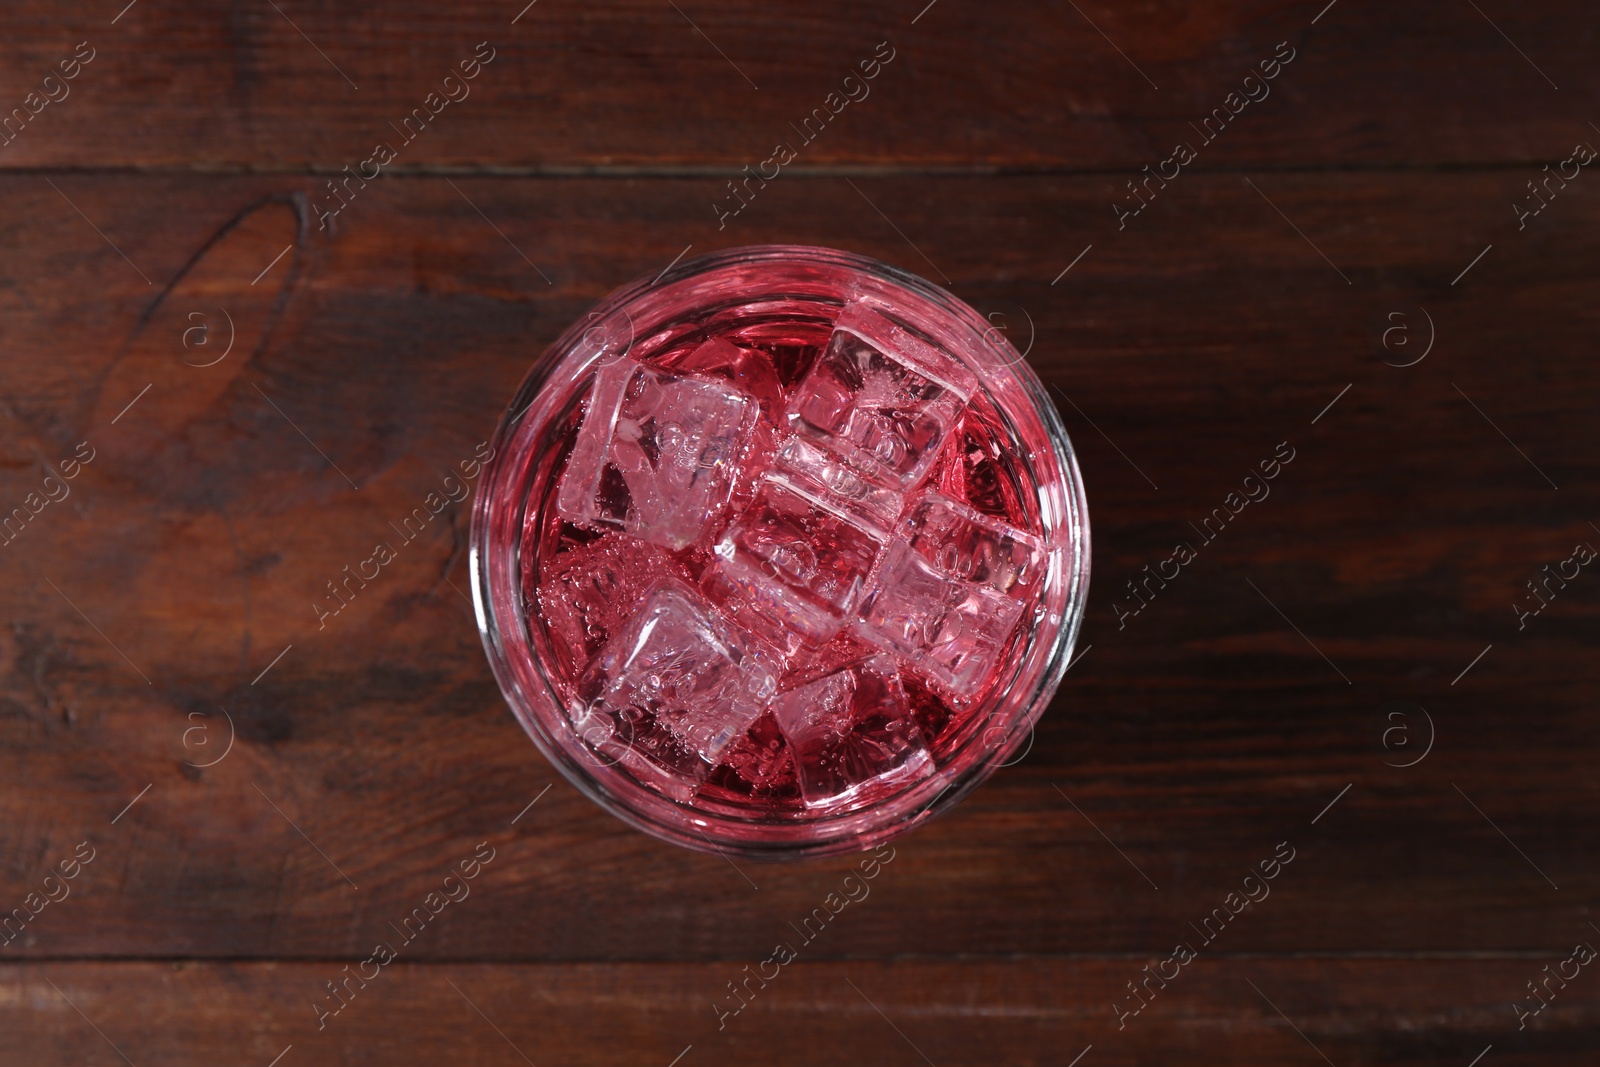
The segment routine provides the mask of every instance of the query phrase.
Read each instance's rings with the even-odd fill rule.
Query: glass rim
[[[863,850],[947,812],[1015,754],[1056,692],[1076,643],[1086,602],[1090,558],[1089,521],[1081,475],[1063,421],[1037,375],[1010,343],[962,299],[918,275],[858,254],[805,245],[757,245],[715,250],[618,287],[571,325],[534,361],[498,422],[473,505],[469,553],[475,617],[492,670],[508,706],[540,751],[573,786],[606,811],[636,829],[698,851],[753,857],[793,858]],[[522,431],[542,424],[562,390],[551,388],[558,370],[580,378],[618,346],[626,323],[628,348],[641,338],[633,310],[649,325],[648,311],[674,306],[684,291],[724,270],[754,264],[843,268],[881,290],[922,300],[941,317],[951,352],[969,364],[975,337],[996,354],[996,368],[1022,389],[1051,446],[1048,456],[1024,455],[1050,559],[1037,601],[1045,613],[1014,658],[1022,661],[1004,691],[989,694],[960,744],[942,755],[934,774],[864,806],[809,819],[736,817],[667,797],[613,765],[603,766],[567,719],[563,700],[527,642],[520,651],[507,647],[507,637],[527,632],[528,616],[520,586],[520,548],[504,547],[496,559],[489,543],[498,526],[521,528],[528,501],[527,487],[511,480],[523,471],[533,435]],[[1013,413],[996,399],[995,406],[1014,440]],[[567,729],[556,737],[534,704]],[[1054,469],[1049,478],[1038,475],[1039,464]],[[986,377],[979,387],[995,398]]]

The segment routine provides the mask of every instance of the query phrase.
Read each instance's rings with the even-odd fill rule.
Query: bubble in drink
[[[662,548],[619,533],[609,533],[590,543],[580,544],[556,555],[543,568],[537,591],[539,607],[560,650],[574,662],[587,663],[607,640],[632,619],[648,589],[668,574],[688,578],[677,561]]]

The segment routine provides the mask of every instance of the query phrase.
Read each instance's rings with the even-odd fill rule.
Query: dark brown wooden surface
[[[1298,52],[1260,106],[1250,105],[1202,166],[1244,161],[1271,166],[1423,165],[1547,161],[1581,135],[1596,89],[1594,14],[1577,0],[1531,5],[1434,0],[1384,5],[1342,0],[1313,26],[1320,4],[1286,0],[1213,0],[1209,3],[938,3],[911,24],[925,3],[677,3],[635,0],[597,5],[538,0],[513,26],[521,2],[394,3],[377,8],[311,2],[215,4],[142,0],[112,27],[113,10],[22,0],[0,14],[0,46],[10,108],[82,40],[96,52],[64,99],[4,151],[11,166],[259,169],[353,166],[483,41],[495,59],[403,154],[398,165],[551,169],[741,166],[758,162],[885,40],[895,51],[865,100],[849,106],[805,152],[800,165],[1074,168],[1154,164],[1285,40]]]
[[[0,954],[0,1062],[269,1063],[319,1062],[660,1063],[797,1063],[1070,1064],[1130,1063],[1459,1065],[1591,1063],[1600,1051],[1600,977],[1585,968],[1521,1029],[1514,1006],[1581,941],[1600,945],[1598,577],[1586,569],[1519,630],[1525,583],[1600,536],[1595,492],[1600,194],[1586,168],[1519,230],[1512,205],[1593,130],[1595,13],[1580,5],[1285,3],[976,6],[955,0],[905,10],[672,4],[498,6],[156,5],[94,11],[29,1],[0,12],[0,87],[17,105],[85,38],[97,55],[0,153],[0,514],[22,505],[84,441],[94,458],[0,550],[0,909],[20,908],[82,841],[95,856]],[[837,886],[855,859],[738,867],[630,832],[565,785],[519,731],[489,676],[466,597],[466,504],[454,506],[322,630],[311,602],[486,438],[532,358],[610,289],[689,254],[766,241],[826,244],[875,256],[944,283],[1004,327],[1059,396],[1087,482],[1096,553],[1082,652],[1028,752],[947,817],[904,839],[871,887],[721,1031],[713,1004]],[[322,230],[312,204],[483,39],[498,51],[473,88]],[[725,185],[887,38],[896,57],[805,153],[719,231]],[[1284,39],[1297,56],[1223,134],[1120,231],[1110,205]],[[482,841],[496,852],[480,876],[322,1031],[313,1005]],[[1128,581],[1169,553],[1283,441],[1295,459],[1145,610],[1118,623]],[[1166,958],[1283,841],[1296,858],[1145,1011],[1116,1025],[1142,967]]]

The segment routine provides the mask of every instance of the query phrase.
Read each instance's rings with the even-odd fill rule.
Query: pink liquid
[[[548,506],[527,531],[532,540],[524,574],[526,596],[539,604],[555,676],[569,701],[580,699],[579,682],[596,655],[634,619],[646,591],[670,575],[691,589],[714,588],[715,544],[726,536],[737,550],[781,541],[805,559],[809,585],[836,593],[827,609],[838,609],[882,561],[886,547],[852,524],[771,485],[757,488],[775,466],[775,451],[795,435],[788,413],[798,388],[829,343],[833,325],[810,317],[762,317],[762,321],[683,331],[634,346],[626,358],[641,365],[731,384],[754,401],[756,424],[732,468],[732,492],[691,544],[675,550],[631,536],[619,521],[574,522]],[[814,804],[828,808],[827,782],[837,785],[840,806],[857,806],[902,783],[892,772],[907,762],[937,761],[943,740],[957,738],[1008,665],[1004,654],[957,697],[934,676],[879,650],[879,644],[846,625],[819,642],[797,642],[785,650],[782,635],[740,620],[736,607],[707,596],[751,648],[767,654],[776,669],[776,693],[746,730],[723,749],[692,790],[666,785],[662,791],[772,812],[808,810],[796,760],[816,759]],[[916,440],[941,437],[926,474],[911,482],[908,506],[930,489],[1023,532],[1039,534],[1038,519],[1024,505],[1034,495],[1005,460],[1006,448],[991,401],[977,392],[940,432],[912,425]],[[808,687],[805,696],[826,720],[808,726],[823,742],[796,746],[793,736],[807,726],[779,726],[784,694]],[[552,484],[562,481],[584,415],[593,403],[593,392],[558,440],[564,454],[545,476]],[[1004,627],[992,639],[1003,651],[1018,634],[1024,601],[1012,598]],[[843,694],[837,667],[865,661],[870,666],[854,673],[855,692]],[[599,496],[614,505],[628,493],[625,485],[600,486]],[[765,556],[769,572],[786,572],[781,551]],[[647,760],[672,767],[686,761],[651,753]],[[900,749],[923,749],[900,763]],[[809,591],[795,588],[786,594],[801,599]]]
[[[500,453],[485,475],[474,520],[475,591],[489,656],[508,699],[539,746],[584,792],[636,826],[683,844],[757,852],[857,848],[913,825],[978,783],[1023,739],[1059,680],[1081,612],[1087,569],[1087,524],[1069,446],[1036,378],[973,310],[919,281],[864,260],[818,249],[772,248],[718,254],[660,281],[619,291],[552,348],[530,376],[496,440]]]

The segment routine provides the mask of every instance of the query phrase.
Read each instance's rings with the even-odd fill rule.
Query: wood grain
[[[1092,961],[793,963],[751,996],[747,1009],[718,1028],[712,1004],[746,963],[503,966],[390,964],[364,988],[350,983],[345,1008],[319,1031],[316,1004],[345,961],[275,964],[58,963],[0,968],[0,1010],[15,1063],[69,1056],[95,1062],[119,1062],[111,1044],[135,1063],[159,1060],[169,1049],[181,1048],[197,1062],[267,1063],[291,1047],[282,1063],[347,1064],[422,1062],[625,1064],[736,1064],[756,1059],[778,1066],[863,1059],[890,1064],[1065,1064],[1090,1047],[1081,1063],[1132,1065],[1179,1060],[1209,1067],[1255,1064],[1333,1063],[1460,1067],[1491,1045],[1493,1062],[1516,1066],[1580,1061],[1600,1026],[1600,1002],[1592,988],[1572,984],[1520,1032],[1509,1001],[1544,960],[1482,961],[1469,970],[1454,961],[1197,959],[1119,1030],[1110,1004],[1147,962],[1144,958]],[[130,999],[128,988],[146,990],[147,1000]]]
[[[1598,15],[1578,0],[1522,8],[1434,0],[1402,5],[1338,4],[1315,21],[1322,4],[1283,0],[1220,0],[1207,4],[938,3],[919,18],[920,0],[869,9],[843,2],[668,4],[631,0],[597,6],[539,2],[514,24],[515,0],[348,10],[311,3],[214,5],[195,0],[134,6],[116,24],[100,6],[67,12],[47,0],[25,0],[0,11],[0,69],[7,70],[4,107],[20,106],[83,40],[96,52],[58,103],[48,104],[0,153],[3,167],[232,169],[354,167],[382,139],[402,151],[395,167],[620,168],[753,168],[834,92],[887,40],[896,58],[807,145],[797,166],[1075,169],[1154,165],[1285,42],[1297,53],[1259,105],[1248,105],[1208,154],[1205,166],[1428,166],[1560,160],[1589,130],[1583,103],[1598,87],[1591,57]],[[393,130],[486,40],[496,56],[409,145]]]
[[[1586,569],[1530,617],[1528,583],[1600,535],[1595,497],[1600,203],[1586,168],[1519,223],[1542,167],[1593,141],[1595,11],[1581,5],[1291,3],[970,5],[538,4],[56,4],[25,0],[0,11],[0,118],[20,106],[0,150],[0,700],[0,1064],[54,1062],[295,1062],[914,1063],[1120,1063],[1587,1064],[1600,1048],[1600,989],[1587,968],[1520,1030],[1528,983],[1597,938],[1600,600]],[[337,616],[319,622],[311,603],[479,447],[536,354],[610,290],[684,256],[767,241],[824,244],[877,257],[944,284],[1006,331],[1055,394],[1087,480],[1096,555],[1079,659],[1023,757],[940,821],[899,840],[880,875],[722,1030],[713,1003],[826,903],[856,860],[734,865],[628,831],[559,779],[512,720],[487,669],[466,596],[466,504],[449,507]],[[895,58],[738,214],[729,188],[887,39]],[[411,918],[399,958],[320,1031],[314,1000]],[[1295,57],[1212,141],[1193,129],[1281,41]],[[396,125],[487,39],[495,58],[410,142]],[[1181,940],[1200,958],[1120,1030],[1114,1003]],[[1195,529],[1282,449],[1295,457],[1212,539]],[[55,103],[25,103],[86,40],[94,52]],[[329,189],[381,139],[400,147],[380,178]],[[447,873],[491,851],[464,899],[439,906]],[[1175,578],[1130,591],[1182,541],[1197,551]],[[1263,900],[1242,904],[1246,875],[1291,849]],[[1182,140],[1198,149],[1176,177],[1140,183]]]
[[[1358,284],[1348,285],[1260,196],[1234,178],[1195,175],[1120,236],[1113,228],[1058,286],[1049,284],[1107,192],[1102,179],[1015,178],[974,199],[964,178],[858,181],[973,302],[1038,330],[1029,360],[1056,386],[1086,470],[1097,545],[1084,654],[1040,728],[1031,753],[950,817],[905,841],[865,920],[821,956],[1113,952],[1165,941],[1208,912],[1281,840],[1302,852],[1270,901],[1228,933],[1230,951],[1535,951],[1570,942],[1595,884],[1593,598],[1579,582],[1520,633],[1510,605],[1537,570],[1593,536],[1581,487],[1594,478],[1594,375],[1549,373],[1582,365],[1593,309],[1561,298],[1594,283],[1594,198],[1558,202],[1571,223],[1507,241],[1492,216],[1505,182],[1494,175],[1313,175],[1275,179],[1272,198]],[[705,230],[681,221],[705,184],[404,180],[357,200],[333,238],[293,222],[298,183],[271,179],[63,179],[62,189],[93,216],[122,203],[186,203],[184,214],[132,215],[117,237],[160,283],[150,288],[39,179],[14,177],[4,191],[30,218],[27,247],[57,249],[59,269],[12,272],[14,351],[64,353],[36,363],[7,401],[23,434],[2,489],[19,500],[79,440],[99,450],[72,488],[7,546],[10,686],[7,896],[21,899],[60,852],[87,838],[104,848],[74,897],[6,950],[20,955],[292,958],[358,951],[480,840],[505,856],[464,913],[414,950],[420,958],[521,960],[702,959],[741,953],[817,905],[850,862],[748,870],[655,843],[617,824],[556,779],[501,705],[465,602],[464,504],[444,515],[369,589],[321,630],[311,602],[481,442],[532,356],[610,284],[663,265]],[[763,242],[792,232],[914,266],[917,254],[845,183],[799,180],[774,189],[738,239]],[[1135,618],[1117,619],[1135,580],[1286,440],[1297,451],[1262,502],[1252,505]],[[1440,337],[1428,360],[1401,370],[1372,334],[1391,307],[1426,306]],[[1393,700],[1427,708],[1439,739],[1424,763],[1380,747]],[[231,309],[241,335],[227,361],[181,343],[193,310]],[[1508,368],[1524,328],[1505,307],[1567,308],[1538,321],[1540,360]],[[462,192],[554,272],[549,286],[464,202]],[[1447,283],[1489,236],[1504,241],[1456,288]],[[203,771],[227,735],[223,707],[239,734],[227,760]],[[154,787],[115,827],[107,821],[148,783]],[[1564,487],[1553,491],[1517,447]]]

